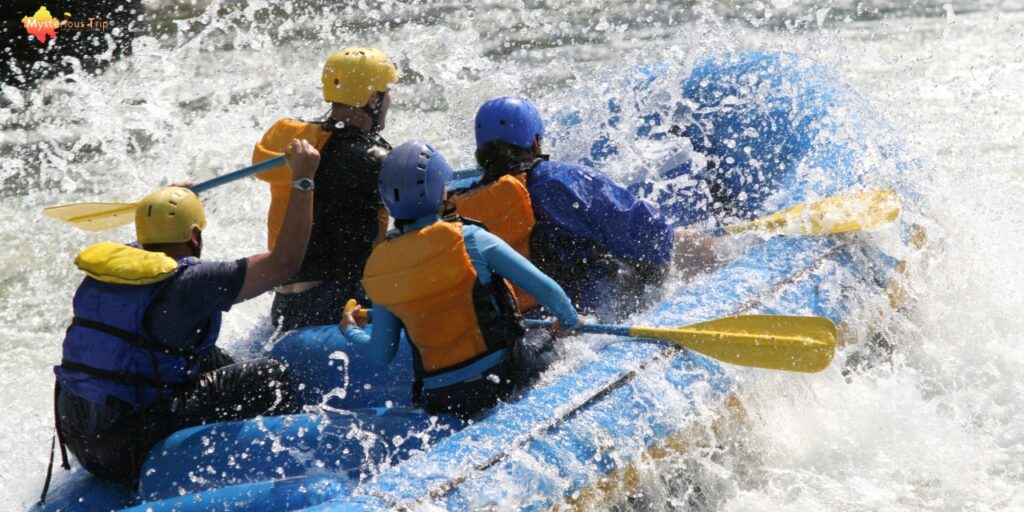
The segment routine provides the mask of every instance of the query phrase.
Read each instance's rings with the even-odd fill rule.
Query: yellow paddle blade
[[[821,371],[831,363],[835,352],[837,329],[831,320],[821,317],[758,315],[745,315],[724,318],[677,328],[630,327],[629,334],[635,337],[668,341],[727,363],[743,366],[811,373]]]
[[[812,203],[803,203],[754,221],[724,227],[726,234],[735,234],[752,230],[794,235],[824,235],[875,229],[894,221],[900,213],[900,204],[898,195],[891,189],[880,189],[872,191],[828,198]]]
[[[132,223],[134,219],[135,210],[138,203],[79,203],[45,208],[44,213],[49,216],[70,224],[86,231],[96,232],[110,229]]]

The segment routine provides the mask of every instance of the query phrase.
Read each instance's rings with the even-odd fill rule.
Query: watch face
[[[313,190],[314,186],[313,180],[306,178],[301,178],[293,182],[293,188],[297,189],[301,191],[308,191]]]

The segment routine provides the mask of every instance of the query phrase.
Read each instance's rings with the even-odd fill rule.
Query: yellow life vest
[[[319,125],[292,119],[283,119],[276,122],[264,135],[260,142],[255,145],[251,163],[256,164],[269,159],[283,155],[294,139],[305,139],[319,151],[323,148],[330,136],[329,132],[322,129]],[[282,165],[256,175],[257,178],[269,183],[271,188],[271,201],[268,213],[268,249],[273,249],[283,224],[292,189],[291,185],[293,180],[291,172],[287,165]]]
[[[110,242],[101,242],[84,249],[75,259],[76,266],[92,278],[107,283],[133,285],[144,285],[160,282],[173,276],[180,264],[162,252],[154,252]]]
[[[458,366],[510,345],[512,336],[522,336],[520,318],[503,279],[495,275],[490,289],[484,288],[477,278],[463,239],[461,222],[437,222],[429,226],[399,235],[376,246],[366,264],[363,279],[364,288],[372,302],[385,307],[402,321],[410,339],[420,354],[423,368],[428,374]]]
[[[505,175],[494,182],[451,197],[459,216],[481,222],[488,231],[502,239],[520,254],[529,259],[529,250],[530,236],[535,223],[531,200],[525,184],[526,173],[515,175]],[[513,285],[513,290],[521,311],[525,312],[537,306],[538,302],[523,290]]]

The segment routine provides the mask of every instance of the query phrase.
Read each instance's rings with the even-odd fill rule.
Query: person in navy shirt
[[[133,486],[138,481],[140,469],[151,447],[177,430],[209,422],[243,419],[259,415],[290,412],[294,406],[287,395],[287,371],[283,364],[268,357],[236,363],[216,346],[223,312],[278,285],[297,271],[306,252],[313,212],[312,185],[320,157],[316,149],[304,140],[293,141],[287,161],[296,189],[289,201],[281,237],[273,250],[233,261],[200,262],[206,217],[198,196],[186,188],[171,186],[150,193],[137,205],[135,217],[137,244],[98,243],[81,252],[74,263],[86,274],[74,297],[74,317],[63,342],[61,363],[56,368],[55,421],[65,468],[69,468],[65,446],[92,475]]]
[[[674,247],[680,241],[676,255],[685,255],[708,241],[690,231],[676,233],[654,205],[639,199],[597,170],[577,164],[549,160],[541,148],[544,126],[537,108],[524,98],[500,97],[484,102],[475,118],[476,158],[483,171],[482,178],[468,188],[454,191],[452,199],[459,215],[480,221],[527,257],[542,271],[562,284],[576,305],[585,313],[593,313],[606,320],[617,320],[641,308],[660,285],[673,265]],[[536,303],[527,297],[519,302],[528,308]]]

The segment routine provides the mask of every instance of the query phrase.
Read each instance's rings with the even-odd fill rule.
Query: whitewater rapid
[[[70,297],[80,277],[71,262],[78,250],[95,241],[131,239],[129,227],[100,235],[73,230],[40,214],[43,206],[91,200],[135,200],[154,186],[187,177],[204,179],[248,164],[253,143],[274,120],[284,116],[314,117],[324,112],[318,89],[320,66],[328,53],[351,44],[377,45],[397,57],[402,73],[385,136],[394,144],[413,137],[436,142],[452,163],[464,167],[472,164],[472,114],[483,99],[512,92],[535,98],[548,114],[570,107],[603,111],[605,98],[593,92],[632,66],[663,62],[680,78],[700,59],[750,47],[791,51],[817,58],[872,102],[917,166],[909,168],[930,240],[924,252],[911,261],[906,312],[866,307],[852,332],[881,331],[895,347],[893,361],[845,377],[837,367],[811,377],[767,372],[737,372],[746,419],[712,449],[695,451],[667,463],[689,479],[681,486],[666,485],[651,467],[643,483],[647,506],[722,510],[1024,510],[1024,162],[1024,105],[1019,96],[1024,77],[1024,13],[1014,3],[957,5],[883,3],[814,5],[792,2],[628,6],[604,2],[531,4],[494,2],[483,6],[377,3],[366,9],[302,2],[222,1],[169,24],[175,29],[136,38],[133,55],[96,76],[81,73],[21,91],[4,85],[0,114],[0,226],[5,248],[0,254],[0,401],[7,409],[0,416],[0,508],[22,510],[37,498],[48,457],[52,420],[52,370],[70,314]],[[207,258],[221,260],[262,250],[268,193],[263,183],[248,179],[204,195],[211,224],[205,235]],[[223,337],[230,349],[268,320],[269,296],[238,305],[226,316]],[[571,160],[584,151],[567,142],[554,155]],[[585,125],[569,140],[594,140],[598,127]],[[624,165],[607,171],[625,181],[634,170]]]

